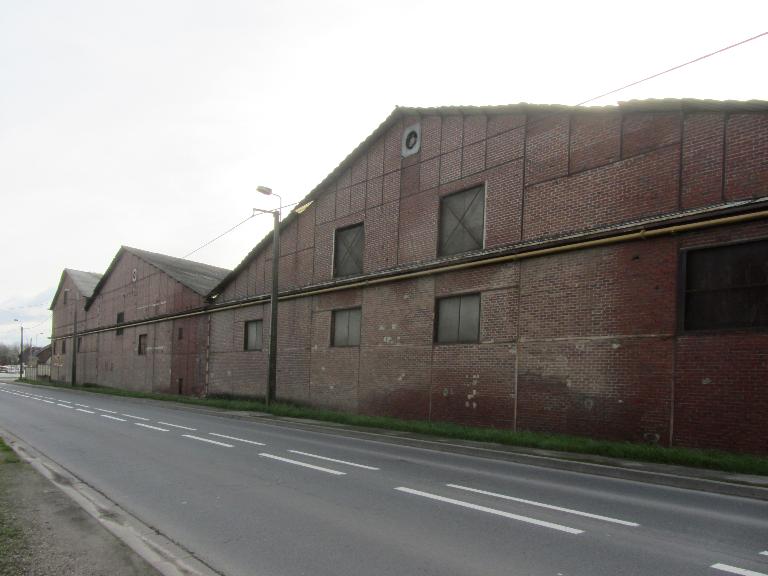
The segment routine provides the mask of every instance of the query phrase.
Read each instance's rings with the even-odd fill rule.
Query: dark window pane
[[[360,342],[361,314],[361,309],[357,309],[337,310],[333,312],[332,321],[332,346],[359,346]]]
[[[349,321],[348,334],[348,345],[353,346],[359,346],[360,342],[361,320],[361,309],[355,309],[349,311],[348,317]]]
[[[244,350],[261,350],[263,345],[263,324],[261,320],[247,321],[244,327]]]
[[[478,187],[441,198],[440,214],[439,255],[450,255],[483,248],[484,220],[484,187]]]
[[[363,267],[364,232],[362,223],[354,226],[337,230],[335,240],[334,265],[334,276],[340,277],[362,273]]]
[[[459,329],[460,301],[460,297],[452,297],[450,298],[444,298],[438,301],[438,318],[437,341],[441,343],[452,343],[458,341]]]
[[[66,352],[66,340],[62,340],[62,351],[61,349],[62,354],[65,354]]]
[[[147,335],[145,334],[141,334],[138,338],[138,354],[140,355],[144,355],[146,354],[147,344]]]
[[[461,305],[459,325],[459,342],[477,342],[479,339],[480,299],[479,294],[469,295],[461,297]]]
[[[762,241],[690,251],[686,255],[685,315],[683,323],[686,330],[762,327],[768,326],[768,239]]]
[[[124,312],[119,312],[121,313],[117,313],[116,324],[122,324],[124,321]],[[123,328],[118,328],[116,331],[116,335],[120,337],[123,333]]]

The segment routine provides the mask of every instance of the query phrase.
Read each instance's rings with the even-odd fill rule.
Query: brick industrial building
[[[121,247],[103,276],[91,273],[65,270],[51,306],[54,315],[53,334],[54,359],[51,379],[71,381],[74,368],[77,383],[91,383],[120,388],[171,393],[199,394],[203,391],[208,318],[198,313],[204,307],[206,294],[230,272],[224,269],[128,247]],[[75,310],[77,310],[77,334],[73,337]],[[75,364],[73,358],[75,346],[78,351]]]
[[[637,101],[606,109],[527,105],[467,108],[398,108],[283,221],[281,228],[278,399],[364,413],[690,446],[768,453],[768,332],[768,102]],[[208,394],[263,395],[266,387],[272,247],[269,236],[208,293],[208,304],[197,312],[200,354],[206,354],[203,391]],[[147,376],[129,362],[109,380],[96,373],[99,383],[124,387]]]

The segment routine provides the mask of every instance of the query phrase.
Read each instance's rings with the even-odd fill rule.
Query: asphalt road
[[[310,575],[314,576],[411,575],[549,575],[553,576],[648,575],[768,575],[768,502],[659,486],[402,445],[379,436],[310,428],[282,421],[246,422],[152,402],[0,382],[0,426],[39,450],[145,522],[194,553],[214,569],[226,575]]]

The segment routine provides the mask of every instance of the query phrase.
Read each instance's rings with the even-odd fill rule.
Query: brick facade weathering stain
[[[768,407],[768,334],[766,327],[689,331],[680,322],[686,249],[768,238],[768,104],[653,100],[600,109],[530,106],[453,109],[399,109],[307,198],[303,211],[285,218],[281,232],[278,395],[280,399],[351,412],[677,445],[768,453],[768,429],[762,417]],[[267,238],[214,290],[206,313],[189,331],[209,334],[206,393],[263,396],[267,378],[272,250]],[[443,196],[479,186],[485,191],[485,212],[482,248],[471,253],[439,258],[440,207]],[[437,345],[435,335],[438,298],[479,293],[478,341]],[[362,273],[352,278],[334,278],[334,232],[361,222],[364,230]],[[360,345],[332,346],[333,311],[361,308]],[[131,365],[104,383],[125,387],[147,386],[152,377],[143,366]],[[420,152],[404,158],[400,155],[403,129],[416,123],[421,127]],[[245,321],[262,320],[264,349],[244,350]],[[676,223],[688,228],[618,242],[609,240],[628,232],[669,228]],[[739,214],[742,220],[714,224],[706,222]],[[166,342],[159,324],[151,337]]]

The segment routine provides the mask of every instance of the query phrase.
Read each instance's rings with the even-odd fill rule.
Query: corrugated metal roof
[[[202,296],[206,295],[224,278],[229,274],[230,270],[206,264],[184,259],[124,246],[122,249],[135,255],[153,265],[173,278]]]
[[[127,252],[133,254],[148,263],[154,266],[170,277],[202,296],[209,294],[214,287],[230,274],[230,270],[193,261],[125,246],[121,246],[104,274],[94,288],[91,296],[86,304],[86,309],[90,308],[94,298],[99,292],[119,261],[122,255]]]
[[[395,121],[406,116],[419,116],[460,114],[464,115],[530,113],[554,114],[569,112],[592,113],[619,112],[706,111],[760,112],[768,111],[768,101],[758,100],[739,101],[729,100],[725,101],[690,99],[646,99],[621,102],[616,106],[576,106],[553,104],[537,104],[523,103],[502,105],[422,107],[404,107],[396,106],[390,115],[305,197],[296,204],[302,206],[314,200],[333,180],[337,178],[358,159],[367,148],[386,132]],[[233,271],[211,290],[207,297],[216,297],[271,241],[271,231],[252,249]],[[288,225],[297,215],[292,211],[281,223],[281,227]]]
[[[64,269],[61,275],[59,283],[49,308],[52,310],[62,289],[65,276],[69,276],[82,296],[88,298],[92,295],[95,288],[103,275],[98,273],[69,269]]]

